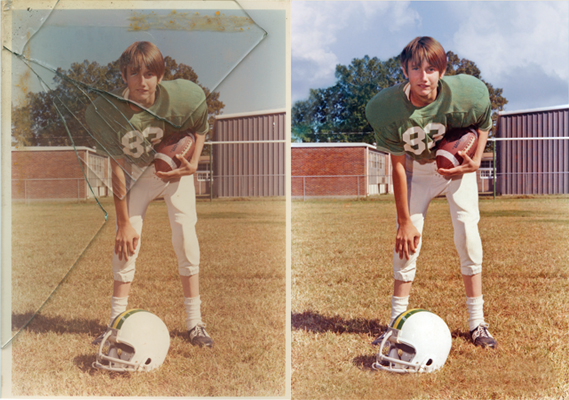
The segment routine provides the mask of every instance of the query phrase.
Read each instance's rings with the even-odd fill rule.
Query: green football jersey
[[[147,165],[153,160],[154,146],[174,132],[187,131],[202,135],[207,133],[209,129],[208,118],[208,109],[204,92],[198,85],[188,80],[179,79],[171,81],[164,81],[157,86],[156,99],[153,105],[146,111],[133,111],[127,102],[120,99],[128,97],[128,92],[125,88],[113,92],[118,98],[107,94],[100,95],[86,110],[86,120],[99,148],[115,158],[128,157],[132,162],[141,166]]]
[[[465,74],[440,78],[438,86],[438,94],[436,100],[428,105],[420,108],[414,106],[409,100],[405,91],[406,84],[401,84],[382,90],[369,101],[366,107],[366,117],[374,131],[378,149],[394,155],[408,154],[415,159],[435,159],[436,143],[444,137],[445,132],[453,128],[467,127],[472,126],[481,130],[488,130],[492,127],[491,114],[491,106],[488,89],[484,83],[476,78]]]

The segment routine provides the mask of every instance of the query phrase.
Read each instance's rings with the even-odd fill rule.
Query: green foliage
[[[35,93],[29,92],[23,105],[12,109],[12,141],[14,145],[35,146],[64,146],[72,144],[67,133],[67,128],[72,135],[74,145],[92,147],[94,143],[88,132],[85,116],[86,107],[98,96],[97,91],[111,91],[125,86],[118,65],[118,60],[104,66],[86,60],[79,63],[73,63],[69,70],[58,69],[53,79],[55,88],[44,92]],[[164,80],[187,79],[201,86],[206,95],[207,99],[210,127],[213,126],[215,115],[219,115],[225,106],[223,102],[219,100],[219,92],[212,92],[207,88],[199,84],[198,77],[192,67],[184,64],[179,64],[170,57],[166,57]]]
[[[365,108],[369,100],[381,90],[406,81],[400,66],[399,57],[393,57],[386,61],[382,61],[375,57],[371,58],[367,55],[360,59],[353,59],[349,66],[337,65],[335,75],[337,83],[327,88],[311,89],[307,100],[296,101],[291,110],[292,126],[292,140],[302,142],[362,142],[371,143],[375,142],[373,131],[365,117]],[[482,80],[488,88],[492,105],[494,124],[497,118],[497,112],[502,110],[507,101],[502,95],[502,89],[495,88],[481,78],[480,71],[474,62],[466,59],[459,59],[457,55],[449,51],[447,55],[448,59],[447,75],[466,74],[472,75]]]
[[[292,108],[292,132],[293,140],[301,141],[362,142],[373,143],[373,131],[365,117],[365,108],[368,101],[382,89],[404,81],[404,77],[399,65],[398,57],[384,62],[375,57],[366,56],[361,59],[354,59],[349,66],[337,65],[335,74],[337,81],[335,85],[324,89],[311,89],[308,100],[296,102]]]

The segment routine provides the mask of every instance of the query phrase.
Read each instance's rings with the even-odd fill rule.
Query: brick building
[[[77,155],[72,147],[39,147],[29,147],[13,148],[11,153],[12,157],[11,182],[13,200],[23,200],[27,201],[42,200],[71,200],[92,198],[94,192],[97,197],[111,196],[111,173],[109,157],[97,153],[94,149],[87,147],[77,147]],[[210,155],[201,155],[198,170],[194,176],[196,195],[209,195],[210,189],[209,173]],[[93,191],[89,187],[85,175]],[[77,157],[81,160],[80,164]]]
[[[363,143],[292,143],[291,148],[291,193],[293,197],[357,197],[392,192],[392,187],[390,180],[391,173],[388,155],[379,151],[373,146]]]
[[[99,197],[107,196],[109,192],[108,185],[110,177],[110,167],[108,157],[97,154],[94,149],[86,147],[77,147],[77,155],[72,147],[26,147],[12,149],[12,167],[11,172],[12,200],[40,200],[53,199],[60,200],[93,198],[81,168],[82,166],[94,192]],[[81,161],[81,167],[78,161],[78,156]]]

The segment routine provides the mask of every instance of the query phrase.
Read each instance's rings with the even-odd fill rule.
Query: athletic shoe
[[[496,340],[493,337],[489,332],[487,323],[481,323],[478,327],[470,332],[473,343],[477,346],[485,347],[496,348],[497,344]]]
[[[190,342],[192,345],[201,347],[205,346],[206,347],[213,347],[214,343],[213,341],[205,329],[205,324],[199,324],[195,326],[195,327],[188,331]]]

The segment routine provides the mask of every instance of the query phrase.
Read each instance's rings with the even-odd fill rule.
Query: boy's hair
[[[136,72],[140,70],[143,65],[150,71],[156,74],[160,78],[164,77],[165,65],[164,59],[160,51],[153,43],[142,41],[140,42],[136,42],[129,46],[122,54],[119,60],[119,67],[122,74],[126,77],[127,75],[127,67],[130,66],[132,71]]]
[[[447,56],[441,44],[431,37],[417,37],[408,44],[403,50],[400,56],[401,65],[406,72],[408,72],[409,63],[420,66],[424,60],[437,69],[441,74],[446,71],[447,63]]]

